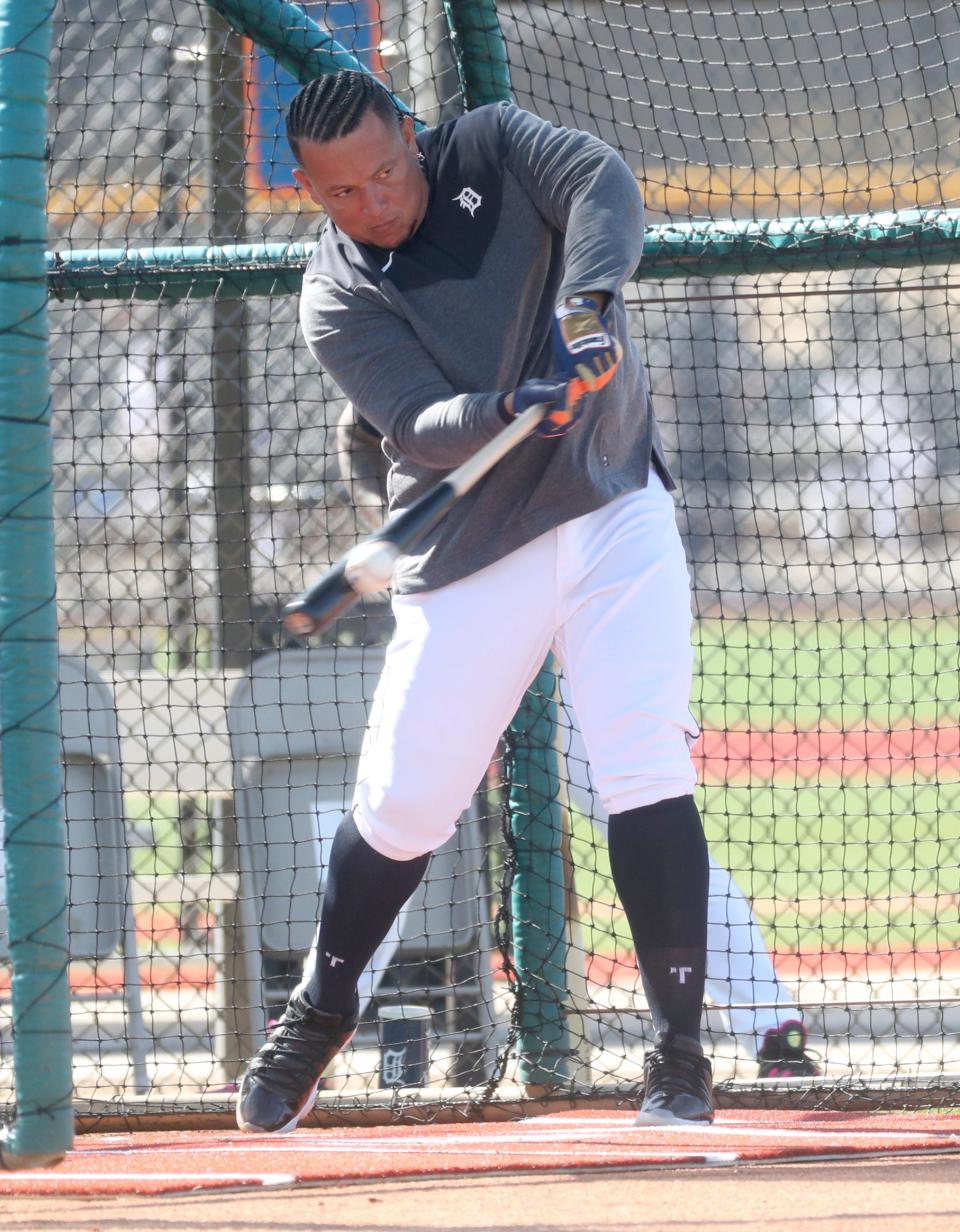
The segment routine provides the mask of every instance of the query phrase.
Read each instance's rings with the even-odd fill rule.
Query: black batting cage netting
[[[89,1112],[226,1108],[243,1068],[284,1006],[312,939],[334,830],[349,804],[366,715],[392,626],[388,595],[374,595],[309,644],[283,634],[279,609],[384,519],[382,457],[298,333],[298,280],[324,216],[296,186],[282,117],[300,82],[347,61],[374,73],[427,126],[499,97],[609,141],[635,172],[647,205],[647,249],[626,297],[678,489],[677,510],[693,579],[698,796],[712,853],[706,1039],[722,1099],[954,1100],[960,1072],[960,621],[957,276],[951,263],[960,212],[960,5],[944,0],[545,0],[529,3],[63,0],[55,6],[48,142],[48,227],[62,736],[69,874],[70,979],[76,1106]],[[361,983],[361,1029],[323,1081],[319,1104],[332,1112],[577,1095],[630,1099],[652,1028],[608,863],[605,821],[564,681],[547,662],[498,748],[454,839],[442,849]],[[768,1031],[805,1024],[806,1073],[783,1079],[761,1065]],[[11,1109],[9,968],[0,966],[0,1082]]]

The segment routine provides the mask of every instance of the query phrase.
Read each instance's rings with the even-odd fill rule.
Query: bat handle
[[[470,489],[498,462],[519,443],[532,434],[547,413],[548,407],[543,402],[531,406],[503,429],[485,445],[447,476],[446,481],[458,497]]]

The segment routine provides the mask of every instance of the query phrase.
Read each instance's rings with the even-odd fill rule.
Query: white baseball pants
[[[601,509],[561,525],[479,572],[435,591],[393,598],[396,628],[375,694],[360,760],[354,806],[356,825],[369,844],[386,857],[406,860],[437,848],[452,835],[525,691],[552,650],[565,672],[601,803],[612,814],[694,792],[695,774],[688,749],[698,730],[689,709],[693,662],[689,578],[671,496],[653,471],[648,488],[623,495]]]

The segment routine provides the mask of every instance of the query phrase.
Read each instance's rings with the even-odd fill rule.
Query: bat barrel
[[[533,405],[464,463],[365,541],[383,540],[394,545],[401,553],[407,551],[435,525],[458,499],[483,477],[501,457],[532,432],[546,412],[546,405]],[[284,606],[282,614],[283,625],[290,634],[301,637],[323,632],[358,601],[359,595],[345,574],[349,554],[340,560],[312,587]]]
[[[322,632],[354,606],[359,598],[345,576],[345,562],[340,561],[313,587],[285,605],[282,614],[284,628],[293,635],[303,637]]]

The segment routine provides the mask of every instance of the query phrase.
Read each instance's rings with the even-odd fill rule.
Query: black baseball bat
[[[324,631],[355,604],[362,593],[381,588],[387,581],[381,578],[381,585],[364,585],[362,559],[363,551],[369,545],[381,542],[391,545],[397,557],[407,551],[434,526],[464,494],[468,491],[503,457],[534,430],[550,409],[548,404],[539,403],[529,408],[468,459],[410,506],[390,519],[377,531],[363,540],[341,558],[313,585],[283,607],[283,624],[293,635],[304,636]],[[355,556],[355,564],[351,568],[351,556]]]

